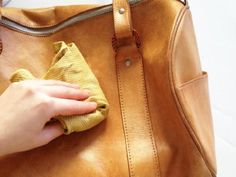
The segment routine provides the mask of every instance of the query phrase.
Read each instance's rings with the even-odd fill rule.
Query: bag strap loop
[[[114,20],[115,34],[117,39],[126,38],[130,38],[128,37],[132,36],[132,24],[130,10],[130,6],[128,0],[113,0],[113,12]]]
[[[132,22],[131,15],[130,5],[128,0],[113,0],[113,9],[114,25],[115,35],[114,37],[116,42],[115,44],[117,49],[121,46],[127,45],[135,43],[137,44],[137,35],[135,35],[134,31],[135,31],[132,26]]]

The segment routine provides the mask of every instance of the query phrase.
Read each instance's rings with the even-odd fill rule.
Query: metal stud
[[[125,64],[128,68],[131,64],[132,63],[130,58],[127,58],[125,61]]]
[[[125,13],[125,9],[124,8],[120,8],[119,11],[120,14],[124,14]]]

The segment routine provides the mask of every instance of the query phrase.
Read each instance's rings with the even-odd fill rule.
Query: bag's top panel
[[[42,28],[54,26],[74,16],[106,5],[102,4],[94,4],[92,5],[81,5],[63,6],[59,6],[47,8],[34,9],[30,9],[10,8],[1,8],[1,13],[2,17],[3,17],[27,27],[38,28]]]

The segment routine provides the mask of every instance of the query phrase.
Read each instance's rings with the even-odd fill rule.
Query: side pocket
[[[182,84],[176,88],[178,98],[184,114],[188,128],[190,128],[193,137],[197,143],[199,149],[208,167],[214,176],[216,173],[216,162],[215,155],[214,138],[212,118],[210,104],[208,88],[208,74],[203,71],[201,75],[189,81]]]

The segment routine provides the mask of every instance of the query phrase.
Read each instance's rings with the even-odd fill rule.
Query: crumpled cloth
[[[42,78],[48,80],[61,80],[69,83],[78,84],[81,89],[86,89],[90,91],[90,97],[84,101],[92,101],[97,103],[97,107],[96,111],[86,114],[82,115],[64,116],[58,116],[54,118],[59,120],[65,130],[65,134],[69,134],[73,132],[78,132],[86,130],[92,128],[98,124],[106,118],[109,110],[109,105],[107,100],[101,88],[97,79],[86,62],[79,50],[74,43],[67,44],[61,41],[54,44],[55,55],[53,59],[50,67],[46,73]],[[16,82],[28,79],[36,79],[28,70],[24,69],[18,69],[11,75],[10,82]]]

